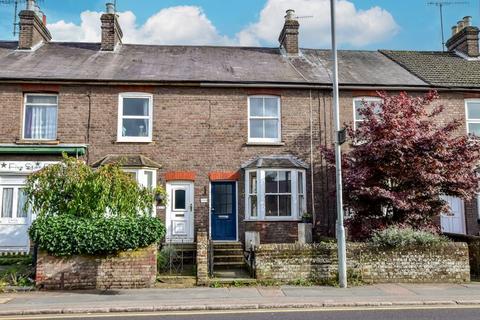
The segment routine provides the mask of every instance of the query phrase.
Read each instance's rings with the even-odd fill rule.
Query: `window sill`
[[[283,142],[248,142],[244,144],[247,146],[285,146],[285,143]]]
[[[22,139],[20,140],[15,141],[15,144],[20,145],[59,145],[61,141],[57,140],[29,140]]]
[[[301,222],[301,219],[293,218],[287,218],[283,219],[244,219],[243,222]]]
[[[154,141],[126,141],[118,140],[113,142],[115,144],[154,144]]]

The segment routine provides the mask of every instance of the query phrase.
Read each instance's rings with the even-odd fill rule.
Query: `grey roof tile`
[[[330,50],[302,49],[301,57],[289,58],[284,57],[278,48],[228,47],[202,46],[169,46],[124,44],[115,52],[100,52],[98,43],[70,43],[52,42],[44,45],[33,52],[16,50],[17,42],[0,42],[0,79],[35,80],[113,81],[130,82],[218,82],[245,83],[317,84],[331,84],[331,78],[328,70],[331,66]],[[347,85],[381,85],[404,86],[424,86],[425,83],[402,68],[397,64],[376,51],[339,51],[340,69],[340,83]]]
[[[431,85],[439,87],[453,87],[476,88],[480,88],[480,60],[468,60],[452,52],[422,51],[403,51],[381,50],[380,52],[384,54],[415,75]]]
[[[260,168],[288,168],[292,169],[297,168],[308,169],[308,165],[303,161],[292,155],[272,155],[268,156],[259,156],[252,159],[246,162],[241,166],[243,169]]]
[[[138,154],[130,154],[126,155],[120,154],[121,155],[115,154],[110,154],[100,159],[92,164],[94,168],[109,164],[118,164],[124,167],[134,167],[157,168],[161,168],[162,166],[156,162],[142,155]]]

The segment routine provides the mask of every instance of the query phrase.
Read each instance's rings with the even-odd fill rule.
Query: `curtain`
[[[21,189],[18,189],[17,214],[17,218],[27,218],[28,216],[28,207],[26,211],[25,208],[26,210],[25,206],[27,201],[27,198],[23,188],[19,188]]]
[[[25,138],[30,139],[47,139],[52,140],[56,139],[57,119],[57,107],[53,106],[27,106],[26,112],[25,123]]]
[[[12,218],[13,198],[13,188],[5,188],[3,189],[2,202],[2,218]]]

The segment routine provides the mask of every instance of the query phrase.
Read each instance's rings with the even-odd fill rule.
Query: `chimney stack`
[[[298,39],[299,31],[299,23],[295,15],[295,11],[289,8],[286,12],[284,25],[279,37],[280,47],[284,49],[288,57],[289,56],[297,56],[299,53],[299,43]]]
[[[458,21],[456,26],[452,26],[452,35],[450,39],[445,43],[449,51],[457,51],[462,53],[470,57],[479,57],[479,31],[478,27],[472,26],[471,23],[471,17],[466,15],[462,20]]]
[[[102,38],[101,39],[101,51],[114,51],[117,46],[122,43],[123,33],[120,26],[118,22],[118,17],[115,12],[115,8],[113,3],[106,3],[106,12],[101,17]]]
[[[48,43],[52,38],[50,33],[46,27],[46,18],[43,13],[37,5],[35,0],[28,0],[27,3],[26,9],[21,11],[19,14],[20,19],[19,28],[19,36],[18,49],[23,50],[31,50],[35,48],[39,45],[43,43]]]

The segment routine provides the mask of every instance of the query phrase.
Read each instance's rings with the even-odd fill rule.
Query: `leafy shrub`
[[[418,245],[433,245],[448,242],[448,238],[425,230],[415,230],[409,227],[392,226],[388,228],[374,233],[370,241],[373,245],[383,247],[402,247]]]
[[[109,164],[95,170],[82,161],[65,156],[62,162],[51,165],[29,176],[25,187],[25,191],[29,203],[38,215],[67,215],[93,218],[102,217],[107,214],[111,216],[134,216],[140,213],[151,214],[154,198],[153,191],[142,187],[127,173],[122,170],[118,164]]]
[[[106,165],[95,171],[82,161],[64,156],[63,161],[45,168],[29,176],[25,190],[28,202],[39,216],[33,223],[29,231],[32,241],[38,245],[39,249],[47,251],[50,255],[63,256],[84,254],[93,255],[111,254],[120,251],[145,247],[162,240],[165,230],[161,221],[152,216],[154,196],[154,191],[140,186],[134,179],[117,165]]]
[[[81,217],[80,218],[69,215],[59,215],[57,216],[40,216],[32,225],[30,229],[30,236],[33,241],[38,244],[39,248],[46,251],[50,254],[57,256],[82,255],[82,254],[93,255],[109,254],[121,251],[145,247],[158,242],[163,238],[165,230],[164,226],[159,219],[147,216],[127,216],[103,217],[95,219]]]

